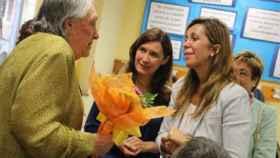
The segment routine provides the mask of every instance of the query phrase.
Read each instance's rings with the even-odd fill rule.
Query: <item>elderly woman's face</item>
[[[97,16],[95,8],[93,7],[87,16],[83,18],[79,19],[69,19],[66,25],[66,33],[67,39],[70,45],[73,49],[75,53],[75,58],[78,59],[81,57],[86,57],[90,54],[89,53],[93,40],[99,39],[99,35],[96,28]]]
[[[251,91],[255,85],[255,81],[253,80],[252,79],[252,72],[250,66],[246,63],[241,60],[237,59],[234,61],[233,68],[234,72],[234,76],[237,82],[242,86],[250,93]]]
[[[210,59],[209,57],[211,53],[215,53],[213,50],[213,48],[209,41],[207,35],[206,37],[205,27],[201,24],[195,24],[188,29],[185,34],[184,51],[184,56],[187,63],[187,66],[191,68],[198,69],[202,67],[208,66],[207,62],[208,63]]]

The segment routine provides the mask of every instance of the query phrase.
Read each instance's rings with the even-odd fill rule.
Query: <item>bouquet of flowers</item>
[[[135,91],[135,86],[132,81],[130,72],[126,74],[112,75],[98,75],[94,72],[92,72],[91,83],[91,91],[100,112],[97,118],[101,123],[98,130],[98,134],[113,134],[113,140],[117,145],[122,143],[124,140],[133,135],[138,137],[142,136],[139,127],[144,125],[151,119],[161,117],[168,116],[174,113],[174,109],[163,106],[150,107],[144,104],[143,99],[140,99],[144,96],[139,96]],[[155,97],[150,94],[148,99]]]

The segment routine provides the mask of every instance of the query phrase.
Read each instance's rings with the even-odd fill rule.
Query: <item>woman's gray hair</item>
[[[193,137],[190,141],[180,147],[172,154],[171,158],[231,158],[229,155],[229,154],[223,147],[212,140],[208,138],[204,137]]]
[[[33,26],[33,31],[36,32],[43,32],[50,33],[61,36],[65,38],[64,21],[68,18],[82,18],[88,15],[89,12],[92,7],[93,3],[93,0],[43,0],[43,3],[36,18],[34,19]]]

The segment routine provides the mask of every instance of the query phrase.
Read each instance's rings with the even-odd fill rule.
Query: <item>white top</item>
[[[191,118],[191,115],[188,114],[189,112],[194,110],[195,106],[191,105],[186,112],[179,113],[175,116],[166,117],[163,121],[156,141],[160,146],[160,141],[162,137],[167,136],[168,132],[174,127],[177,128],[186,134],[191,134],[194,136],[203,136],[211,139],[215,141],[219,144],[223,146],[229,153],[232,158],[247,158],[249,149],[249,144],[251,133],[251,112],[249,104],[249,98],[248,94],[245,89],[236,84],[232,83],[223,88],[218,98],[216,103],[204,115],[196,119]],[[177,94],[183,85],[185,78],[182,78],[173,85],[170,103],[169,106],[174,107]]]
[[[196,125],[194,122],[195,122],[191,116],[194,112],[196,108],[196,106],[192,104],[191,103],[187,110],[183,113],[178,114],[178,117],[176,117],[180,119],[174,120],[174,123],[172,125],[173,128],[181,129],[184,133],[192,134],[194,132]]]

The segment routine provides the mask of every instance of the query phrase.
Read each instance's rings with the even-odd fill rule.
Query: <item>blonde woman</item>
[[[232,82],[232,55],[228,28],[217,19],[207,18],[200,18],[192,21],[185,31],[184,54],[186,65],[191,69],[184,78],[176,82],[173,87],[169,106],[174,107],[178,110],[175,115],[170,117],[164,118],[157,140],[163,155],[168,156],[172,154],[180,145],[184,143],[192,136],[203,136],[216,142],[228,151],[232,158],[247,158],[248,154],[249,142],[251,133],[250,126],[251,118],[248,94],[244,88]]]

